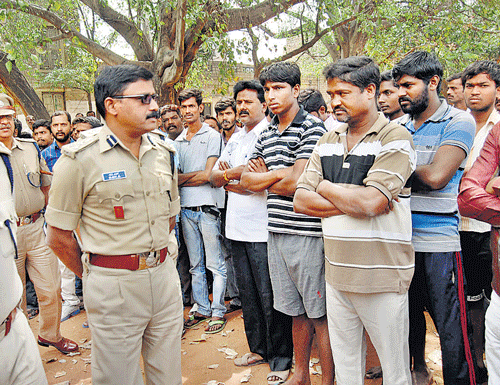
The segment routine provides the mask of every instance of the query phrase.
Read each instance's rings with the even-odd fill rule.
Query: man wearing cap
[[[48,384],[45,375],[36,343],[26,318],[18,307],[23,291],[23,287],[14,262],[17,255],[17,247],[15,235],[16,229],[16,214],[13,196],[14,184],[14,178],[10,156],[11,152],[0,140],[0,292],[2,296],[0,303],[0,383],[7,385],[24,383]],[[0,94],[0,138],[12,136],[13,116],[15,111],[9,108],[13,103],[11,98],[4,94]]]
[[[183,319],[183,310],[179,281],[174,258],[177,252],[174,228],[176,215],[180,211],[177,176],[173,160],[174,147],[150,132],[156,128],[159,113],[151,72],[135,65],[122,65],[103,68],[94,86],[97,109],[106,122],[105,126],[62,148],[62,155],[56,163],[47,212],[47,242],[66,266],[82,279],[84,288],[83,292],[92,339],[92,384],[97,385],[134,385],[143,383],[140,360],[142,354],[146,384],[181,385],[181,338]],[[81,247],[73,236],[73,231],[80,225]]]
[[[60,329],[61,306],[60,289],[60,278],[57,259],[53,252],[47,247],[43,230],[45,205],[50,183],[47,166],[34,140],[14,138],[14,119],[3,118],[0,124],[0,140],[11,152],[11,159],[14,178],[15,202],[17,217],[18,257],[16,261],[18,272],[25,288],[25,271],[27,270],[34,285],[38,297],[40,313],[38,343],[43,346],[53,346],[63,353],[67,354],[78,350],[78,345],[74,342],[61,336]],[[12,98],[0,93],[0,116],[15,116]],[[21,307],[26,312],[26,304],[25,293],[23,293]]]

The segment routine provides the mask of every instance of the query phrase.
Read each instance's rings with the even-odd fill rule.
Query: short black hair
[[[17,137],[19,137],[22,132],[22,124],[20,120],[18,118],[14,117],[13,119],[14,123],[14,126],[17,131]]]
[[[234,85],[233,90],[234,99],[236,100],[237,98],[238,93],[246,89],[253,90],[257,92],[257,96],[259,100],[261,103],[265,103],[265,98],[263,86],[256,80],[244,80],[238,82]]]
[[[84,117],[78,117],[74,119],[72,123],[74,126],[74,124],[83,123],[88,123],[87,119]]]
[[[177,113],[180,118],[181,116],[180,108],[177,105],[173,104],[169,104],[171,105],[166,105],[161,107],[160,112],[160,116],[164,116],[167,112],[173,112]]]
[[[457,73],[450,75],[446,80],[447,84],[448,83],[454,80],[460,79],[461,81],[462,77],[462,73]]]
[[[322,106],[324,107],[326,113],[327,106],[325,101],[320,91],[316,89],[305,89],[300,92],[298,99],[298,103],[303,106],[304,110],[307,112],[318,112]]]
[[[88,123],[94,128],[100,127],[104,125],[98,118],[91,116],[89,116],[84,118],[86,121]]]
[[[297,64],[289,62],[277,62],[279,63],[274,63],[267,66],[262,70],[259,76],[259,81],[263,87],[267,81],[272,82],[277,82],[288,83],[292,88],[301,83],[301,74],[299,66]]]
[[[377,64],[370,58],[366,56],[352,56],[341,60],[340,60],[325,67],[323,73],[326,79],[329,80],[336,78],[354,85],[363,90],[371,84],[376,85],[376,92],[378,93],[380,82],[380,72]]]
[[[215,121],[219,130],[221,130],[222,127],[216,118],[212,116],[208,116],[208,115],[204,117],[204,122],[208,119],[213,120]]]
[[[408,75],[421,80],[427,85],[432,77],[437,75],[439,77],[439,81],[437,89],[437,93],[440,93],[443,74],[443,68],[435,54],[424,51],[416,51],[409,54],[397,63],[393,69],[393,78],[397,81],[404,75]]]
[[[71,124],[71,116],[69,112],[67,111],[56,111],[51,115],[50,122],[51,123],[52,123],[53,117],[60,116],[66,116],[69,123]]]
[[[481,61],[477,61],[469,65],[462,73],[462,83],[464,87],[467,80],[469,80],[474,77],[478,75],[483,73],[488,75],[495,83],[496,87],[500,87],[500,66],[496,62],[488,60]]]
[[[200,106],[203,102],[202,91],[198,89],[186,89],[179,92],[178,97],[179,103],[181,103],[186,100],[192,98],[190,97],[194,97],[198,106]]]
[[[216,114],[223,111],[228,108],[232,108],[233,111],[236,115],[236,104],[235,100],[231,97],[224,97],[218,101],[214,106],[214,107]]]
[[[108,66],[103,69],[98,76],[94,85],[94,92],[96,103],[96,108],[100,115],[106,118],[106,112],[104,102],[106,98],[116,96],[120,94],[126,88],[128,84],[133,83],[139,80],[150,80],[153,78],[153,74],[148,70],[146,68],[135,65],[128,64],[126,65]]]
[[[46,127],[50,132],[50,127],[51,123],[49,120],[43,119],[38,119],[33,123],[32,127],[33,133],[37,128],[42,127]]]

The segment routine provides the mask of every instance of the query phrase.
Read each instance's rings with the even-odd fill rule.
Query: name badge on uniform
[[[102,174],[103,181],[110,181],[114,180],[125,179],[126,178],[126,174],[124,170],[120,171],[117,171],[105,173]]]
[[[124,219],[124,207],[122,206],[114,206],[113,209],[114,207],[115,218],[118,219]]]
[[[342,168],[349,169],[350,167],[350,163],[346,162],[345,161],[342,165]]]

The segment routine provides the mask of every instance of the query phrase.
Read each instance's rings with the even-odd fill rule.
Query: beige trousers
[[[23,284],[23,293],[21,307],[26,313],[26,280],[25,267],[34,285],[38,300],[40,313],[39,320],[39,335],[46,340],[53,342],[59,342],[62,337],[60,333],[60,329],[61,309],[62,305],[61,298],[61,282],[57,257],[45,243],[45,235],[43,229],[44,218],[40,217],[36,222],[24,226],[18,227],[17,231],[18,249],[18,258],[15,262]]]
[[[0,336],[0,384],[5,385],[15,385],[19,384],[28,385],[47,385],[47,379],[43,367],[39,351],[26,317],[21,311],[17,311],[16,317],[13,321],[9,334],[6,336]]]
[[[183,307],[179,279],[174,260],[167,256],[166,261],[157,267],[135,271],[99,267],[88,264],[88,257],[85,253],[82,258],[84,266],[83,281],[83,291],[90,329],[92,334],[92,384],[97,385],[135,385],[143,383],[140,365],[141,353],[143,358],[146,384],[181,385],[181,336],[183,324]]]

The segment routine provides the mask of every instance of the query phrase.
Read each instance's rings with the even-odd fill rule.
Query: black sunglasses
[[[154,101],[157,102],[159,97],[157,94],[143,94],[141,95],[119,95],[111,97],[111,98],[116,99],[138,99],[140,100],[142,104],[150,104],[152,100],[156,100]]]

